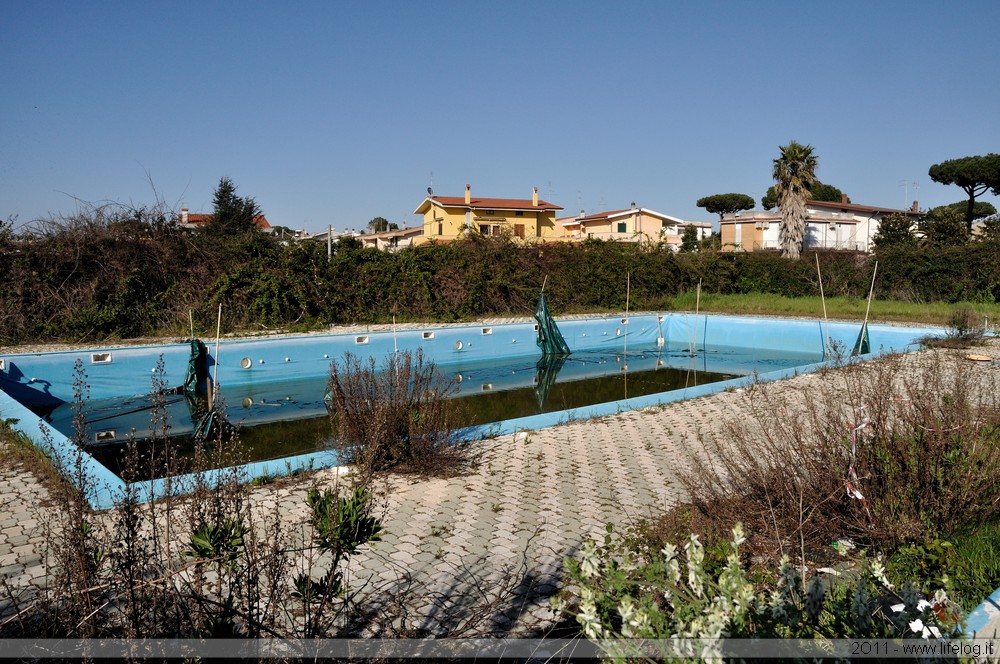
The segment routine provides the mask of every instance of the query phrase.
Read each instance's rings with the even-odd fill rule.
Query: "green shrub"
[[[657,657],[681,656],[716,657],[722,655],[720,638],[801,638],[805,639],[957,637],[961,634],[961,612],[942,589],[925,596],[911,583],[896,592],[878,561],[866,564],[854,578],[838,580],[834,577],[805,576],[784,557],[780,563],[773,584],[752,583],[741,561],[741,546],[745,540],[741,524],[734,526],[729,544],[716,550],[715,561],[695,534],[679,545],[669,541],[659,550],[606,540],[602,547],[585,540],[578,558],[565,560],[568,579],[574,588],[553,601],[556,609],[567,611],[611,658],[650,656],[649,651],[632,650],[640,646],[617,639],[692,639],[679,647],[698,648],[692,652],[661,651]]]

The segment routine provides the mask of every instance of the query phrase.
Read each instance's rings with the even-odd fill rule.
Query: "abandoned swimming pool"
[[[682,314],[648,314],[625,317],[588,318],[559,321],[559,326],[573,354],[563,363],[541,363],[533,323],[442,327],[428,329],[222,341],[217,354],[213,343],[203,349],[204,370],[216,376],[228,406],[254,424],[325,417],[320,388],[325,385],[330,362],[348,353],[379,359],[396,351],[419,349],[447,375],[457,380],[458,396],[474,400],[488,393],[529,402],[526,408],[484,407],[470,435],[502,434],[701,396],[745,384],[755,372],[760,379],[773,380],[821,367],[827,339],[842,348],[852,346],[861,325],[784,319]],[[187,380],[192,357],[190,344],[163,345],[0,356],[0,417],[16,420],[15,427],[67,464],[80,453],[65,429],[66,415],[81,381],[74,388],[74,366],[82,368],[91,408],[92,443],[112,443],[150,426],[148,395],[152,379],[164,387],[177,387]],[[338,464],[335,452],[313,449],[282,448],[240,468],[249,477],[280,474]],[[110,507],[125,484],[102,460],[84,451],[81,460],[94,485],[90,501],[98,508]],[[925,336],[942,331],[870,324],[871,348],[882,352],[910,350]],[[171,425],[172,433],[183,433],[188,406],[181,395],[166,396],[181,414]],[[121,415],[123,401],[134,416],[102,428],[102,406]],[[154,498],[166,490],[161,479],[141,482],[144,495]],[[568,398],[577,393],[598,393],[599,403],[579,403]],[[184,476],[171,481],[181,491],[193,478]],[[612,384],[614,389],[596,390],[587,380]],[[546,408],[545,401],[554,394],[559,395]],[[661,380],[671,372],[673,383]]]

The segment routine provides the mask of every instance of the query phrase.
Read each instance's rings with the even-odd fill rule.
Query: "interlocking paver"
[[[423,480],[398,477],[385,478],[379,492],[385,533],[383,541],[353,558],[353,579],[374,579],[364,592],[387,608],[394,602],[376,597],[378,590],[402,585],[412,587],[414,612],[406,620],[435,634],[470,619],[468,604],[516,588],[515,596],[499,603],[492,615],[485,615],[481,628],[516,634],[548,625],[554,618],[547,606],[547,597],[558,590],[564,556],[572,555],[588,537],[604,538],[606,523],[615,523],[617,532],[634,519],[652,515],[684,498],[676,473],[699,447],[699,437],[725,436],[726,421],[746,416],[744,394],[722,393],[685,402],[566,424],[529,433],[525,441],[511,435],[474,444],[478,469],[459,478]],[[29,475],[16,469],[3,469],[0,478],[0,577],[38,586],[45,572],[40,559],[45,490]],[[261,514],[280,513],[289,526],[291,542],[308,539],[304,485],[254,487],[253,495]],[[807,388],[825,385],[822,376],[806,376],[787,381],[780,388],[793,401]],[[317,471],[311,480],[331,487],[337,480],[334,470]],[[324,559],[297,557],[302,568],[324,568]]]

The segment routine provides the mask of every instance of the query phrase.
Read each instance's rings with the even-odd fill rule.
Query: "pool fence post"
[[[222,305],[220,302],[217,317],[217,332],[215,348],[213,384],[209,393],[209,408],[211,409],[218,393],[218,375],[221,328]]]
[[[627,372],[628,368],[627,347],[627,341],[629,328],[628,321],[630,294],[630,272],[627,272],[627,283],[626,300],[624,332],[623,364],[623,370]]]
[[[814,255],[816,260],[816,264],[819,282],[819,286],[821,297],[825,327],[825,343],[823,351],[822,359],[826,359],[830,344],[829,337],[829,325],[826,306],[825,305],[825,297],[823,288],[822,279],[818,257],[818,251]]]
[[[696,288],[696,314],[694,323],[692,327],[693,337],[693,344],[690,350],[690,355],[695,356],[697,352],[697,333],[698,317],[700,309],[700,296],[702,283],[702,279],[699,279],[699,282]]]

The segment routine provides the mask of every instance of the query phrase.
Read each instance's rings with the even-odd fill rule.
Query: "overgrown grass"
[[[994,499],[1000,490],[1000,408],[996,377],[953,355],[930,350],[905,365],[899,356],[847,366],[823,378],[823,384],[791,393],[780,386],[761,383],[748,390],[749,420],[732,423],[727,436],[705,441],[705,452],[693,458],[691,470],[679,474],[696,512],[726,528],[741,520],[760,538],[756,543],[776,556],[786,552],[805,557],[803,549],[824,547],[840,536],[884,550],[921,543],[961,527],[1000,519],[1000,507]]]
[[[889,552],[887,559],[887,574],[894,579],[921,579],[921,590],[927,592],[933,587],[947,588],[950,594],[966,612],[973,610],[1000,586],[1000,520],[973,527],[963,527],[939,537],[931,538],[920,544],[910,544]]]
[[[702,292],[699,309],[704,312],[727,313],[746,315],[778,315],[823,318],[823,306],[820,296],[789,297],[765,293],[733,294],[709,294]],[[957,308],[968,306],[989,319],[991,327],[994,321],[1000,321],[1000,304],[947,303],[943,302],[919,303],[873,299],[869,319],[873,322],[909,322],[933,325],[949,325]],[[864,318],[867,303],[865,299],[845,297],[826,297],[827,314],[831,319],[860,320]],[[676,296],[673,301],[673,309],[694,311],[696,307],[696,294],[689,291]]]
[[[20,467],[38,478],[44,485],[49,486],[66,481],[48,455],[36,448],[28,437],[22,433],[13,429],[16,420],[4,419],[0,412],[0,461],[6,468]]]
[[[955,551],[956,567],[951,571],[952,582],[958,593],[958,598],[966,611],[970,611],[1000,587],[1000,522],[994,522],[972,529],[963,529],[950,536]]]

